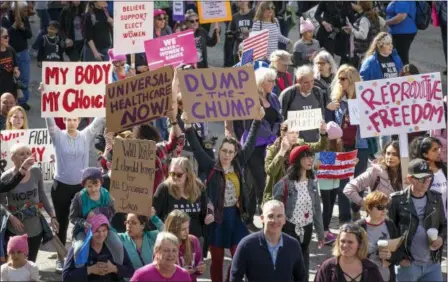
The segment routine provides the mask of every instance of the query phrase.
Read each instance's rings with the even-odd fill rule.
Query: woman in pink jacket
[[[402,190],[402,182],[400,158],[399,141],[389,141],[384,147],[382,153],[382,157],[378,164],[374,164],[363,173],[348,183],[345,187],[343,192],[348,197],[350,201],[360,206],[364,203],[363,198],[358,194],[362,191],[367,190],[367,187],[370,187],[370,192],[377,190],[384,193],[389,196],[391,193]]]

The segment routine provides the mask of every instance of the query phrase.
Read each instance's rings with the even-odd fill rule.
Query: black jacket
[[[197,64],[197,68],[208,68],[208,62],[207,47],[214,47],[217,43],[217,37],[216,32],[213,32],[213,34],[211,38],[208,33],[204,28],[200,27],[194,32],[194,36],[196,44],[196,48],[198,52],[200,52],[202,60],[200,60]]]
[[[396,252],[398,261],[405,259],[413,259],[412,255],[411,244],[419,223],[419,219],[416,212],[412,199],[410,188],[409,187],[404,190],[396,192],[391,194],[391,201],[389,209],[388,216],[395,224],[399,230],[401,236],[404,236],[404,241],[401,247]],[[432,228],[438,229],[439,235],[445,243],[447,236],[447,220],[445,216],[441,194],[434,191],[429,190],[426,192],[427,202],[425,210],[424,226],[425,230]],[[431,251],[431,257],[434,262],[440,262],[443,249],[443,245],[439,250]]]
[[[344,281],[345,278],[339,276],[338,265],[338,257],[333,257],[323,262],[316,274],[314,282],[335,282]],[[380,273],[377,266],[371,261],[365,258],[362,262],[362,270],[363,268],[362,281],[365,282],[384,282]]]

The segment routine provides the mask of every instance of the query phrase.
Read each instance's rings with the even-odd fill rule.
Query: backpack
[[[415,23],[416,25],[419,30],[424,30],[428,27],[431,20],[431,6],[425,1],[416,1],[416,12]]]

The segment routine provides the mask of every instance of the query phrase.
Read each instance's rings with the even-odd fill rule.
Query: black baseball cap
[[[428,162],[426,160],[419,158],[413,160],[409,163],[408,170],[408,174],[413,177],[418,179],[428,177],[433,175],[433,173],[429,168]]]

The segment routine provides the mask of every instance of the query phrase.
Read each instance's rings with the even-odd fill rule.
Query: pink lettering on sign
[[[361,82],[357,84],[356,89],[359,98],[361,117],[361,137],[366,138],[381,135],[390,135],[441,128],[445,127],[444,107],[442,101],[443,97],[440,76],[440,74],[423,74],[413,76],[379,80],[372,82]]]

